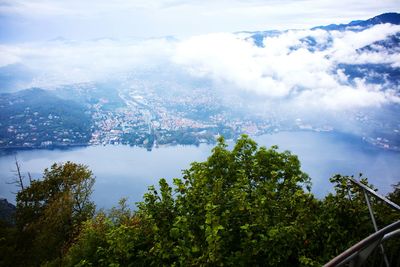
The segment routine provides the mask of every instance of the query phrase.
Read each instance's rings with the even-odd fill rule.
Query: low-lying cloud
[[[269,99],[286,99],[297,106],[308,107],[318,107],[326,109],[340,110],[350,108],[377,106],[391,102],[399,102],[399,96],[395,90],[388,90],[384,84],[368,84],[364,78],[350,78],[339,68],[339,64],[389,64],[393,67],[397,67],[400,61],[400,53],[388,54],[384,49],[372,52],[368,51],[360,52],[361,48],[400,32],[400,26],[395,26],[388,24],[382,24],[360,32],[346,31],[304,30],[288,31],[280,35],[271,37],[265,37],[263,41],[264,47],[256,46],[251,38],[240,38],[233,34],[218,34],[198,36],[182,42],[178,45],[174,59],[175,63],[185,65],[191,73],[208,77],[234,85],[237,89],[247,91]],[[305,40],[311,39],[317,43],[311,44]]]
[[[152,39],[144,41],[128,40],[124,41],[120,41],[109,39],[102,39],[83,42],[77,42],[59,39],[43,43],[31,43],[19,45],[5,46],[7,45],[0,46],[0,67],[4,67],[12,64],[22,64],[35,73],[35,79],[29,84],[24,85],[27,87],[42,87],[47,88],[70,83],[91,82],[112,78],[116,74],[120,74],[132,72],[136,69],[150,69],[163,64],[168,60],[167,55],[172,53],[174,42],[166,39]]]
[[[389,103],[400,103],[399,88],[389,81],[382,83],[371,83],[367,77],[352,77],[346,73],[342,65],[367,64],[385,64],[393,68],[400,68],[400,52],[389,52],[383,47],[375,44],[372,50],[362,48],[400,32],[400,26],[387,24],[382,24],[360,31],[290,30],[274,36],[266,36],[263,40],[263,46],[257,46],[249,35],[225,33],[202,35],[179,41],[172,38],[149,39],[144,41],[103,39],[84,42],[69,41],[60,39],[42,43],[28,43],[17,45],[0,45],[0,68],[15,64],[22,64],[35,73],[35,79],[25,86],[37,86],[47,88],[63,84],[101,80],[113,77],[118,73],[130,73],[136,70],[168,68],[183,68],[189,76],[208,78],[224,88],[224,92],[248,94],[270,103],[277,102],[287,102],[294,108],[337,111],[357,108],[376,107]]]

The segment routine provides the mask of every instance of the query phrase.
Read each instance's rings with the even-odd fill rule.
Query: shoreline
[[[116,144],[109,143],[105,144],[93,144],[89,143],[83,144],[54,145],[48,146],[16,146],[0,147],[0,156],[8,155],[16,153],[21,151],[40,150],[47,150],[51,151],[56,150],[72,150],[78,148],[92,147],[105,146],[124,146],[129,147],[142,148],[151,151],[155,149],[166,147],[183,146],[193,146],[198,147],[203,144],[210,145],[214,145],[218,142],[215,140],[212,142],[202,142],[190,144],[182,144],[177,142],[164,144],[157,144],[150,147],[144,144],[134,144],[136,145],[120,143]],[[396,147],[385,147],[372,142],[367,138],[359,136],[354,134],[337,131],[324,131],[302,130],[297,130],[293,131],[287,130],[282,130],[284,131],[261,133],[262,134],[250,135],[249,133],[250,138],[255,139],[259,138],[266,135],[271,136],[275,135],[279,133],[310,133],[341,136],[341,137],[355,139],[360,142],[367,144],[373,148],[388,152],[400,153],[400,148]],[[235,138],[226,139],[228,142],[236,140],[240,135]]]

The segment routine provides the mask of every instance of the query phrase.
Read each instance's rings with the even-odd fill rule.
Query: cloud
[[[9,65],[18,63],[21,61],[20,54],[20,49],[17,47],[13,47],[4,45],[0,45],[0,67],[3,67]]]
[[[357,50],[380,40],[383,40],[389,36],[400,32],[400,25],[383,24],[379,24],[371,28],[360,32],[344,31],[345,32],[334,31],[331,33],[334,41],[332,47],[328,52],[332,57],[333,60],[343,63],[358,64],[365,64],[369,63],[374,64],[382,63],[393,64],[399,62],[399,54],[388,55],[385,50],[385,48],[378,52],[368,52],[358,53]]]
[[[285,32],[277,36],[264,38],[264,47],[259,47],[253,44],[251,40],[232,34],[217,34],[198,36],[182,42],[178,46],[173,61],[189,69],[190,73],[208,77],[218,81],[222,81],[234,88],[256,94],[267,99],[286,100],[294,106],[304,108],[318,108],[326,110],[338,110],[380,106],[386,103],[399,102],[399,94],[392,90],[387,90],[383,84],[368,84],[365,79],[358,79],[347,77],[343,70],[339,68],[339,64],[390,64],[395,67],[399,60],[399,53],[394,53],[389,55],[384,51],[372,52],[360,52],[358,49],[394,34],[400,32],[400,26],[386,24],[375,26],[360,32],[345,31],[345,32],[317,30],[294,30]],[[316,41],[319,46],[326,47],[326,49],[315,49],[308,41],[304,41],[308,38]]]
[[[153,68],[161,65],[166,62],[174,44],[170,39],[151,39],[143,41],[128,40],[122,41],[107,39],[103,39],[84,42],[77,42],[65,40],[58,40],[41,43],[29,43],[18,45],[4,45],[0,46],[0,67],[18,63],[23,65],[35,73],[35,79],[26,87],[52,87],[63,84],[85,82],[108,79],[117,74],[128,73],[140,68],[140,69]]]
[[[239,39],[233,34],[224,34],[213,34],[195,37],[183,42],[179,44],[173,59],[175,63],[184,65],[194,75],[206,77],[208,76],[214,79],[222,81],[230,82],[240,88],[251,91],[255,91],[270,97],[286,95],[285,87],[278,81],[269,76],[263,77],[263,66],[266,65],[259,61],[264,59],[262,55],[263,50],[257,47],[250,41]],[[272,90],[262,90],[267,87]]]
[[[0,46],[0,67],[18,63],[24,65],[35,73],[35,79],[28,86],[50,87],[63,84],[102,80],[124,73],[130,73],[136,70],[148,69],[156,75],[158,70],[163,68],[184,69],[189,76],[206,78],[215,82],[215,88],[224,87],[224,91],[233,94],[247,94],[269,103],[285,103],[288,107],[305,110],[339,111],[359,108],[376,107],[390,103],[400,103],[398,86],[389,82],[383,83],[371,83],[376,72],[366,73],[359,77],[350,76],[343,65],[362,64],[383,64],[399,68],[400,54],[396,52],[389,53],[381,47],[372,51],[359,49],[400,32],[400,26],[384,25],[375,26],[360,32],[345,31],[305,30],[291,30],[283,32],[277,36],[265,37],[263,41],[264,47],[256,46],[249,36],[226,33],[218,33],[196,36],[182,40],[166,38],[150,39],[140,41],[132,39],[119,40],[109,39],[100,39],[82,42],[59,40]]]
[[[331,110],[337,111],[350,110],[360,108],[375,107],[390,102],[398,102],[398,98],[393,98],[393,95],[382,92],[378,89],[361,81],[359,81],[355,87],[347,86],[338,86],[332,90],[326,90],[326,88],[316,88],[312,90],[306,90],[301,92],[298,97],[290,100],[290,103],[295,107],[299,109],[320,110]]]

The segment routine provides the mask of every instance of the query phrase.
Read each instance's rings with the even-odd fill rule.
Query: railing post
[[[378,229],[375,218],[374,216],[372,207],[370,203],[368,195],[365,189],[363,188],[362,188],[365,198],[369,210],[370,216],[376,233],[378,230]],[[382,252],[385,263],[387,267],[390,267],[389,262],[385,253],[384,248],[382,244],[379,245]]]

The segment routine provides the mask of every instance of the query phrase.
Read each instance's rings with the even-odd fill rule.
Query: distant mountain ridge
[[[329,24],[331,25],[313,27],[312,30],[318,29],[329,30],[338,30],[340,31],[345,30],[349,28],[355,28],[359,27],[364,28],[373,26],[379,24],[383,24],[388,23],[396,25],[400,25],[400,13],[396,13],[392,12],[394,13],[385,13],[374,17],[367,20],[359,20],[351,21],[350,23],[346,24]]]
[[[385,13],[366,20],[358,20],[352,21],[347,24],[332,24],[324,26],[317,26],[310,29],[312,30],[316,30],[320,29],[328,31],[335,31],[333,30],[340,31],[348,30],[355,31],[361,31],[366,29],[375,25],[389,23],[395,25],[400,25],[400,13],[396,13],[392,12],[393,13]],[[247,31],[237,32],[237,34],[241,34],[241,33],[249,35],[248,39],[253,39],[254,43],[259,47],[263,47],[263,39],[266,37],[274,37],[278,36],[283,33],[290,31],[290,30],[281,31],[275,30],[267,30],[265,31]]]

